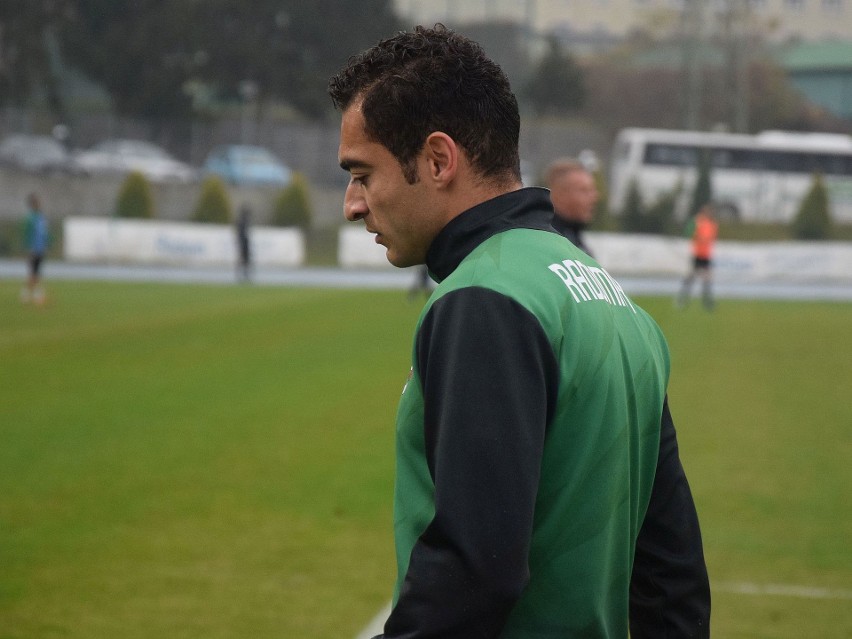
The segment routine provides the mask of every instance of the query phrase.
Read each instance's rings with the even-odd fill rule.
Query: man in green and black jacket
[[[396,267],[425,263],[438,285],[418,320],[410,374],[398,409],[395,517],[398,575],[393,607],[382,636],[389,639],[628,637],[709,637],[709,588],[696,512],[681,464],[666,394],[669,372],[668,348],[658,327],[596,262],[556,232],[547,190],[521,188],[518,155],[519,118],[515,99],[503,72],[471,41],[439,26],[397,35],[354,57],[330,83],[331,97],[342,113],[339,161],[351,177],[343,206],[347,220],[362,220]]]

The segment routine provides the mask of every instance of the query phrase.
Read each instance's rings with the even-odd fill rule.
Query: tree
[[[192,215],[192,220],[197,222],[227,224],[231,219],[231,202],[226,188],[222,179],[217,176],[208,176],[202,184],[200,196]]]
[[[610,213],[609,204],[608,189],[605,177],[602,170],[597,169],[593,173],[596,188],[599,195],[598,199],[594,206],[590,228],[597,230],[611,230],[613,223]]]
[[[813,177],[812,186],[804,197],[792,224],[793,237],[806,240],[816,240],[827,239],[831,234],[831,220],[829,212],[829,200],[828,193],[821,175],[817,172]]]
[[[294,226],[306,229],[310,226],[311,214],[311,207],[309,198],[307,181],[299,174],[295,174],[290,185],[281,191],[277,197],[273,206],[272,223],[277,226],[288,227]]]
[[[126,177],[119,191],[116,204],[116,216],[122,218],[134,218],[149,219],[154,217],[154,206],[150,183],[141,172],[131,172]]]
[[[689,217],[693,216],[706,204],[710,203],[713,199],[711,173],[711,158],[709,152],[701,152],[698,158],[698,164],[696,168],[697,173],[696,182],[693,190],[691,202],[688,212]]]
[[[240,86],[249,80],[258,89],[256,104],[271,100],[286,101],[307,117],[318,118],[332,110],[326,94],[327,79],[344,64],[349,55],[374,43],[380,37],[392,34],[398,26],[390,0],[316,0],[312,2],[293,0],[63,0],[73,7],[72,19],[62,27],[60,41],[67,60],[109,91],[116,113],[156,120],[190,117],[193,109],[191,87],[208,86],[221,98],[240,99]]]
[[[524,94],[534,109],[540,114],[566,115],[577,111],[584,103],[586,96],[584,72],[570,54],[564,51],[556,38],[552,37],[549,41],[549,49],[534,71],[530,80],[525,86]]]
[[[661,193],[659,197],[648,209],[645,215],[644,231],[649,233],[666,234],[670,232],[674,225],[675,211],[680,191],[679,187],[670,191]]]
[[[662,234],[667,233],[672,229],[677,199],[680,193],[680,185],[671,191],[662,193],[654,203],[646,207],[643,203],[639,185],[635,179],[630,182],[622,216],[622,226],[624,231],[634,233],[645,233]]]
[[[51,57],[51,50],[55,43],[55,33],[68,14],[69,0],[3,0],[0,4],[0,107],[9,104],[25,105],[36,89],[44,90],[48,104],[60,122],[64,120],[64,107],[58,89],[58,80]]]
[[[637,181],[633,178],[629,184],[622,214],[622,227],[624,231],[637,233],[644,231],[644,216],[645,216],[641,193]]]
[[[189,0],[72,0],[73,16],[63,27],[60,39],[63,53],[68,63],[80,69],[90,78],[103,86],[112,98],[113,108],[118,114],[136,116],[155,121],[167,118],[188,118],[192,111],[191,97],[183,90],[184,84],[204,65],[204,54],[200,47],[199,34],[194,27],[195,12],[201,9]]]
[[[350,55],[395,32],[400,26],[393,12],[391,0],[315,0],[311,3],[300,0],[209,0],[198,4],[201,9],[196,16],[199,23],[195,28],[203,37],[207,62],[200,77],[217,88],[221,96],[237,97],[241,83],[249,79],[258,89],[257,104],[273,99],[289,103],[308,118],[321,118],[332,110],[326,91],[328,78],[342,66]]]

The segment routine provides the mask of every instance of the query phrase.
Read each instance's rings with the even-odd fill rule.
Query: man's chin
[[[411,256],[401,255],[396,253],[391,249],[386,249],[386,258],[390,264],[398,268],[406,268],[424,263],[424,259],[417,259]]]

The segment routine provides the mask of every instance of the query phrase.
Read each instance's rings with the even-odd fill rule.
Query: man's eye
[[[355,175],[351,176],[351,183],[355,185],[364,186],[366,185],[367,176],[353,176]]]

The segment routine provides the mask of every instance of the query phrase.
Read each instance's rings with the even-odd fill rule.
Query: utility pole
[[[719,11],[719,22],[721,26],[720,39],[724,49],[725,66],[722,71],[723,87],[726,103],[726,123],[729,129],[735,132],[748,132],[749,100],[748,76],[750,65],[750,32],[749,25],[750,13],[746,0],[727,0]]]
[[[535,59],[536,22],[537,10],[536,0],[524,0],[524,35],[527,54],[530,61]]]
[[[483,0],[483,14],[485,23],[492,22],[494,19],[495,15],[493,3],[493,0]]]
[[[688,130],[698,130],[700,126],[700,115],[702,103],[702,86],[703,82],[702,73],[702,23],[703,13],[701,0],[684,0],[683,8],[681,14],[682,60],[682,117],[683,127]]]
[[[748,132],[749,124],[750,95],[749,74],[751,63],[751,47],[750,10],[747,0],[729,0],[735,3],[735,10],[733,18],[733,31],[737,54],[734,66],[735,82],[735,98],[733,122],[734,130],[738,132]]]

